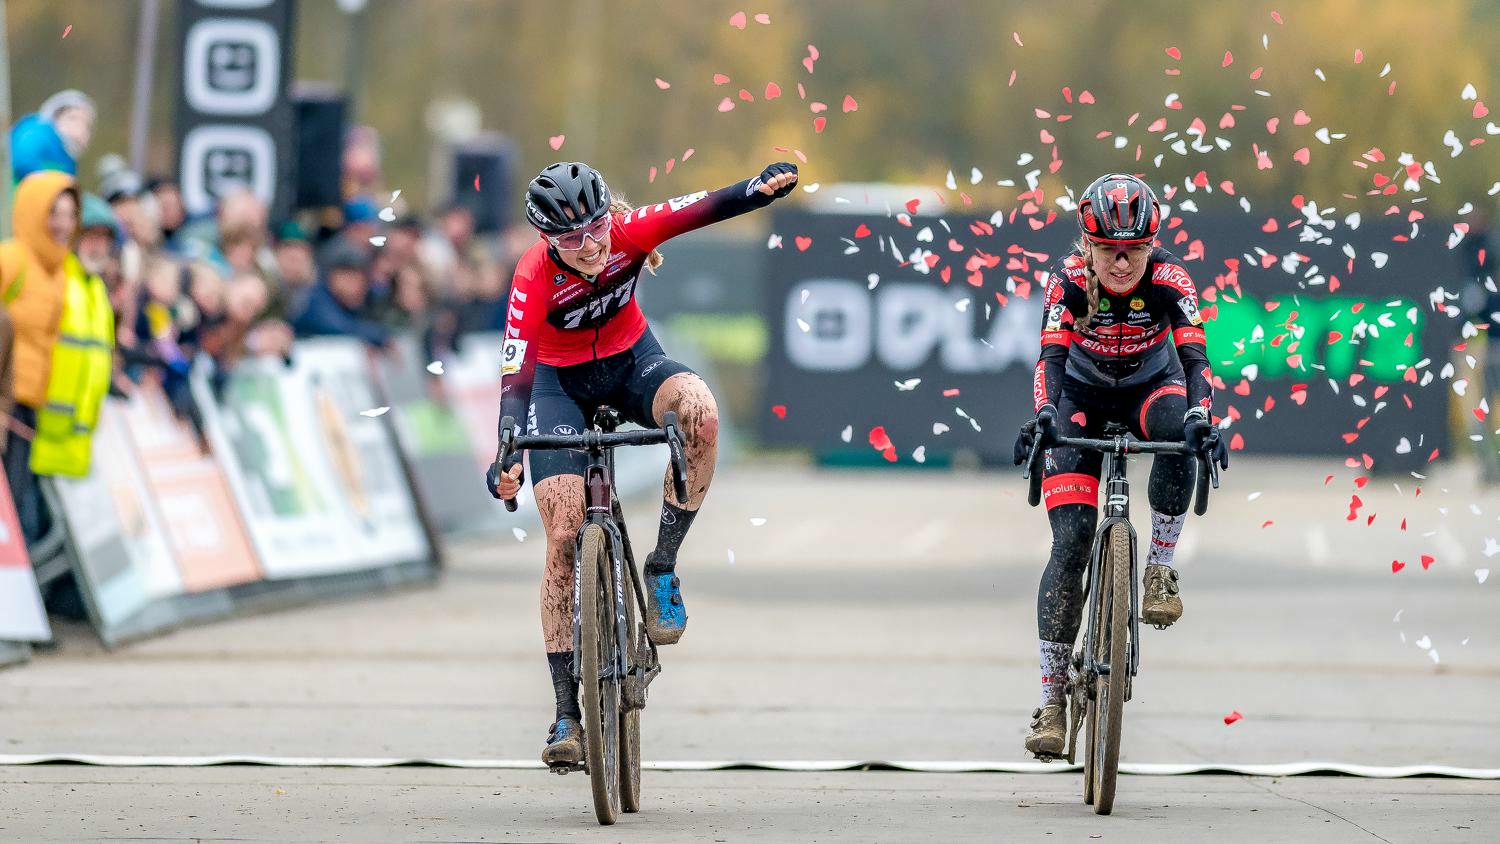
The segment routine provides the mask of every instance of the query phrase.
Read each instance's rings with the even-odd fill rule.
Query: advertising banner
[[[909,460],[920,445],[927,453],[971,449],[990,461],[1007,461],[1017,426],[1032,415],[1030,381],[1039,346],[1040,299],[1046,275],[1076,231],[1066,220],[1039,229],[1000,217],[898,217],[872,214],[820,214],[777,209],[773,226],[785,245],[772,251],[765,306],[770,339],[762,436],[769,442],[830,451],[867,448],[872,429],[882,426],[899,460]],[[1202,295],[1211,364],[1224,383],[1215,403],[1250,452],[1369,455],[1391,469],[1414,468],[1447,443],[1448,384],[1429,385],[1425,361],[1445,362],[1463,321],[1431,305],[1430,293],[1443,283],[1454,291],[1464,278],[1455,253],[1444,240],[1451,228],[1429,220],[1418,238],[1403,221],[1372,220],[1325,237],[1327,221],[1289,209],[1280,225],[1267,226],[1264,217],[1221,211],[1195,214],[1164,231],[1163,244],[1183,258]]]
[[[267,579],[331,574],[428,559],[432,556],[386,429],[378,419],[361,415],[376,408],[363,345],[353,339],[327,339],[297,344],[290,369],[277,360],[243,361],[226,383],[219,401],[203,375],[195,372],[194,390],[212,449],[225,468]]]
[[[152,380],[139,385],[130,399],[120,404],[127,431],[146,477],[147,486],[159,510],[186,591],[197,592],[261,579],[260,568],[222,469],[202,445],[189,423],[175,417],[161,388]]]
[[[274,220],[287,216],[293,197],[292,148],[295,143],[292,106],[287,96],[291,60],[293,0],[179,0],[180,67],[175,126],[183,201],[190,215],[212,213],[218,199],[234,191],[248,188],[267,204]]]
[[[46,641],[51,639],[51,633],[35,577],[8,484],[0,484],[0,640],[25,641]]]
[[[400,447],[410,460],[418,495],[423,499],[439,531],[449,534],[478,530],[494,531],[497,503],[483,492],[482,476],[475,466],[475,452],[462,420],[447,401],[448,373],[436,374],[427,371],[428,361],[422,358],[419,344],[412,337],[401,337],[385,355],[376,358],[374,371],[383,401],[388,404]],[[493,424],[489,439],[493,440]]]
[[[55,478],[54,485],[67,527],[76,571],[102,632],[127,625],[153,601],[183,593],[185,587],[173,558],[163,525],[145,482],[145,474],[125,433],[119,399],[107,398],[93,436],[90,474],[83,478]]]

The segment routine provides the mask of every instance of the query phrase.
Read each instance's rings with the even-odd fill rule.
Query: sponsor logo
[[[566,273],[555,273],[553,281],[554,285],[559,286],[563,285],[566,281]]]
[[[1139,297],[1133,297],[1129,302],[1129,306],[1132,311],[1140,311],[1144,309],[1145,303],[1143,299]]]
[[[576,329],[597,324],[614,315],[630,301],[635,287],[636,279],[632,277],[623,284],[594,296],[583,303],[581,307],[567,312],[563,315],[563,329]]]
[[[560,436],[573,436],[579,432],[571,425],[562,424],[554,427],[553,434]]]
[[[656,361],[646,367],[642,371],[641,375],[648,375],[657,368],[661,366],[666,361]]]
[[[1111,307],[1111,300],[1106,297],[1101,297],[1099,300],[1099,311],[1109,311]]]
[[[664,505],[661,514],[661,523],[664,525],[672,525],[676,524],[677,519],[675,515],[668,510]]]

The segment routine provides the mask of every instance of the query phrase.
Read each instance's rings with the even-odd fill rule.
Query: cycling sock
[[[1147,563],[1164,565],[1171,569],[1176,548],[1187,514],[1169,515],[1163,514],[1153,509],[1151,513],[1152,525],[1152,533]]]
[[[1040,707],[1064,703],[1067,682],[1067,668],[1070,657],[1071,645],[1043,640],[1039,640],[1040,662],[1042,683]]]
[[[554,689],[557,721],[567,717],[582,720],[578,701],[577,686],[572,675],[574,651],[547,652],[547,659]]]
[[[647,567],[647,572],[655,574],[669,573],[674,571],[678,551],[698,511],[681,509],[670,502],[664,500],[661,515],[661,520],[656,548]]]

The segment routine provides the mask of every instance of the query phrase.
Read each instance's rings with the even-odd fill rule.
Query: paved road
[[[643,724],[646,755],[654,759],[1020,759],[1026,716],[1036,700],[1034,592],[1048,537],[1044,515],[1026,508],[1013,478],[979,474],[814,472],[791,466],[724,472],[689,544],[683,570],[692,622],[686,640],[669,651]],[[1427,479],[1375,478],[1362,489],[1359,518],[1347,521],[1353,471],[1309,462],[1247,461],[1233,473],[1206,520],[1191,524],[1180,558],[1187,612],[1171,631],[1147,631],[1123,753],[1132,762],[1342,762],[1500,767],[1500,616],[1484,550],[1499,530],[1500,497],[1477,491],[1463,467]],[[1077,800],[1077,775],[649,773],[648,812],[609,832],[593,829],[585,780],[526,771],[0,768],[0,840],[651,840],[1030,840],[1043,837],[1118,840],[1494,840],[1500,827],[1500,783],[1435,780],[1372,781],[1339,778],[1127,777],[1113,819],[1095,819]],[[458,547],[440,586],[188,630],[105,655],[74,629],[62,651],[0,675],[0,752],[536,759],[551,710],[536,614],[538,538],[505,538]],[[644,535],[651,505],[632,508]]]

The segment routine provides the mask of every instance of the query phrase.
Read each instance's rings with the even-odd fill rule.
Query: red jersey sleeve
[[[1156,263],[1152,271],[1152,282],[1167,288],[1166,292],[1172,303],[1167,312],[1178,356],[1183,366],[1187,384],[1187,396],[1190,409],[1200,407],[1211,413],[1213,397],[1212,374],[1206,351],[1206,341],[1196,288],[1186,269],[1175,259]]]
[[[544,248],[540,244],[527,253],[517,265],[508,298],[502,349],[500,418],[511,416],[522,430],[527,418],[538,355],[537,339],[546,316],[545,292],[536,280],[540,272]]]
[[[621,230],[626,238],[643,252],[649,252],[664,242],[678,235],[767,206],[774,198],[759,192],[760,180],[758,176],[715,191],[700,191],[652,205],[643,206],[623,216]]]

